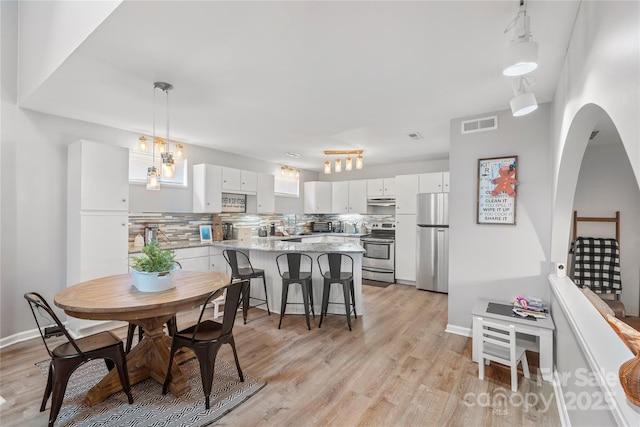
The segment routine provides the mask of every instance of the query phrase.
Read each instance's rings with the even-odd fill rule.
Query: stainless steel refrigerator
[[[448,255],[449,237],[448,204],[448,193],[426,193],[417,195],[417,268],[416,285],[417,289],[448,293]]]

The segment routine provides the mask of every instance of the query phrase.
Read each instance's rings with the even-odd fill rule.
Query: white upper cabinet
[[[74,208],[85,211],[129,211],[129,184],[128,180],[129,152],[126,148],[82,140],[72,144],[68,148],[68,195],[73,198],[70,201]]]
[[[214,165],[204,164],[193,165],[193,212],[198,213],[219,213],[222,209],[222,167]]]
[[[367,214],[367,180],[355,180],[353,181],[349,181],[349,213],[356,213]]]
[[[222,209],[222,192],[256,195],[257,203],[257,213],[271,213],[275,212],[274,176],[267,174],[259,174],[253,171],[247,171],[207,164],[193,165],[193,213],[219,213]]]
[[[371,198],[374,197],[381,197],[385,196],[388,197],[395,196],[395,186],[396,178],[385,178],[383,179],[371,179],[367,180],[367,197]]]
[[[367,197],[366,193],[367,189],[367,180],[357,180],[355,181],[342,181],[332,182],[332,213],[336,213],[340,214],[345,213],[367,213]]]
[[[238,192],[244,194],[256,194],[258,185],[257,174],[256,172],[224,167],[222,167],[222,192]]]
[[[419,179],[419,193],[432,193],[449,192],[449,172],[436,172],[434,173],[428,173],[420,174]]]
[[[239,169],[230,168],[226,167],[222,167],[222,191],[239,191],[241,187],[241,174]]]
[[[417,195],[419,192],[419,174],[412,174],[410,175],[400,175],[396,176],[396,214],[415,214],[417,210]]]
[[[336,213],[340,214],[345,213],[349,213],[349,181],[337,181],[331,183],[332,187],[332,213]]]
[[[304,213],[332,213],[332,182],[316,181],[304,182]]]
[[[240,187],[240,191],[248,193],[256,193],[258,190],[258,173],[253,171],[241,170],[240,179],[241,177]],[[273,181],[273,177],[271,174],[272,179]]]
[[[257,213],[275,213],[275,201],[274,186],[275,176],[268,174],[261,173],[257,175]]]

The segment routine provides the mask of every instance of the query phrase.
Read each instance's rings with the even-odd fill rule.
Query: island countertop
[[[264,251],[275,252],[293,252],[291,251],[304,252],[320,253],[327,252],[358,253],[363,253],[366,251],[360,245],[352,243],[315,243],[293,242],[282,240],[275,240],[268,238],[253,238],[247,241],[235,240],[229,240],[211,243],[211,246],[231,249]]]
[[[159,246],[163,249],[182,249],[198,247],[215,247],[244,250],[256,250],[280,252],[300,251],[301,252],[328,252],[363,253],[366,251],[360,245],[351,243],[329,242],[307,243],[303,242],[305,238],[326,236],[351,237],[358,237],[362,235],[358,235],[339,233],[327,233],[319,235],[281,236],[263,237],[252,237],[250,241],[230,240],[226,240],[209,243],[202,243],[198,241],[174,243],[170,244],[161,241]],[[129,248],[129,253],[134,254],[141,253],[143,247],[137,247],[130,243]],[[295,242],[290,240],[302,239],[302,242]]]

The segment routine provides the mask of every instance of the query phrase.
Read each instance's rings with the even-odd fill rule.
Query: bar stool
[[[289,284],[300,284],[302,291],[304,309],[308,328],[310,331],[309,305],[315,319],[315,314],[313,306],[312,275],[312,270],[313,260],[309,255],[296,252],[280,254],[276,259],[278,271],[282,279],[282,293],[281,302],[280,319],[278,328],[280,329],[287,305]],[[301,304],[299,303],[290,303],[293,304]]]
[[[264,270],[253,268],[247,255],[243,252],[231,249],[223,250],[223,254],[232,271],[231,279],[246,280],[256,278],[262,278],[265,295],[264,299],[253,297],[250,296],[250,286],[247,286],[242,295],[243,313],[243,320],[246,325],[247,315],[249,305],[249,300],[252,298],[262,302],[253,307],[256,307],[262,305],[266,305],[269,316],[271,314],[269,309],[266,282]]]
[[[327,312],[329,304],[339,304],[329,300],[331,285],[335,283],[341,285],[343,289],[344,303],[349,330],[351,331],[351,305],[353,308],[353,314],[357,320],[357,315],[355,305],[355,294],[353,276],[353,272],[354,262],[352,257],[346,254],[338,253],[325,253],[318,256],[317,260],[319,266],[320,272],[324,279],[323,288],[323,294],[320,323],[318,324],[321,328],[322,321]],[[343,272],[342,267],[343,259],[349,267]]]

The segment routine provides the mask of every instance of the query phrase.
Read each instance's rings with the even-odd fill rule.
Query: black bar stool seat
[[[264,299],[250,296],[250,286],[245,287],[242,295],[243,317],[244,323],[246,324],[249,303],[251,298],[262,302],[253,306],[255,307],[263,305],[266,305],[269,316],[271,314],[268,303],[268,297],[264,270],[262,269],[253,268],[248,256],[243,252],[231,249],[223,250],[223,254],[232,271],[231,276],[232,280],[249,280],[255,278],[262,278],[265,296]]]

